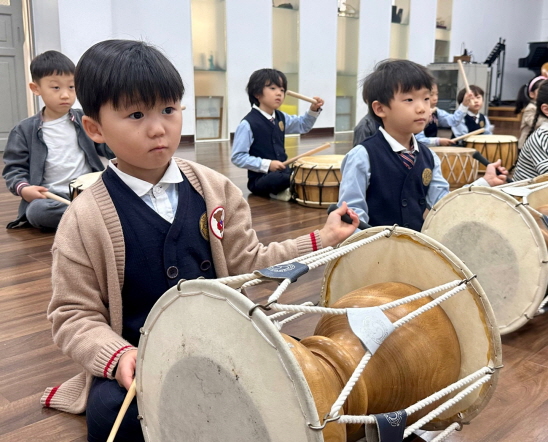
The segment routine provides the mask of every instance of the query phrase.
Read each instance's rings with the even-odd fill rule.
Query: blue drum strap
[[[369,442],[402,442],[404,437],[403,437],[406,424],[407,414],[404,409],[396,412],[373,415],[377,424],[368,424],[365,429],[366,433],[366,440]]]

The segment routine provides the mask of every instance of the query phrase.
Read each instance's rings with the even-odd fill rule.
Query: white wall
[[[323,110],[314,126],[316,128],[335,126],[335,109],[337,57],[337,0],[300,0],[300,36],[299,59],[299,93],[308,96],[321,96],[326,102]],[[310,106],[310,103],[299,100],[299,114],[303,114]]]
[[[57,0],[43,0],[31,2],[30,7],[34,38],[34,49],[36,54],[42,53],[48,50],[61,50],[61,41],[59,23],[59,12]]]
[[[193,135],[195,130],[194,103],[194,82],[193,78],[190,0],[183,0],[176,2],[166,2],[163,8],[158,1],[152,9],[150,3],[144,0],[96,0],[92,2],[81,0],[46,0],[51,9],[46,10],[41,1],[33,1],[33,18],[35,29],[36,54],[48,49],[56,49],[61,51],[76,63],[84,52],[92,45],[103,40],[113,38],[140,39],[157,46],[166,55],[179,71],[183,79],[186,91],[183,101],[187,108],[184,114],[182,135]],[[57,18],[60,43],[58,47],[46,47],[45,44],[55,44],[54,38],[48,37],[48,33],[55,35],[55,17],[57,13]]]
[[[265,1],[247,0],[231,1],[226,2],[227,76],[228,125],[229,133],[234,132],[241,119],[249,112],[250,106],[245,89],[250,75],[255,70],[272,66],[272,34],[271,30],[272,16],[272,3]]]
[[[408,59],[420,64],[425,65],[433,62],[435,49],[435,37],[437,6],[437,0],[411,0],[410,9],[409,37],[408,54]]]
[[[474,61],[483,63],[501,36],[506,42],[506,57],[503,81],[502,100],[514,100],[521,85],[526,82],[534,76],[533,72],[525,68],[518,68],[518,59],[527,56],[529,49],[528,42],[538,41],[542,39],[546,40],[547,35],[541,33],[544,0],[484,0],[480,1],[472,0],[454,0],[453,5],[450,57],[460,54],[462,44],[473,53]]]
[[[358,81],[361,83],[365,76],[372,72],[376,64],[384,59],[388,58],[390,51],[390,42],[391,8],[392,4],[391,0],[360,0],[360,12],[359,25],[360,27],[358,49]],[[367,112],[367,107],[361,98],[361,87],[359,88],[356,111],[356,121],[359,121]]]

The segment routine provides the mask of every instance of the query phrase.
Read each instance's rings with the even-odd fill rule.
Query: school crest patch
[[[430,183],[432,179],[432,170],[428,168],[426,168],[423,170],[422,177],[423,185],[427,187]]]
[[[223,207],[219,206],[220,207],[215,208],[211,214],[209,220],[209,227],[212,232],[218,239],[222,239],[224,235],[224,222],[225,212]]]
[[[203,238],[207,241],[209,241],[209,232],[207,222],[207,212],[204,212],[201,216],[200,218],[199,225],[200,232]]]
[[[284,123],[283,121],[279,121],[279,127],[282,132],[283,132],[285,128]]]
[[[485,122],[484,121],[480,121],[479,124],[480,128],[483,128],[485,126]]]

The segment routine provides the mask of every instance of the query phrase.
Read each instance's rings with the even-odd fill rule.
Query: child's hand
[[[135,373],[136,362],[137,350],[129,350],[120,357],[117,368],[115,378],[119,384],[128,390],[130,387],[134,377]]]
[[[324,100],[321,98],[316,96],[312,97],[315,99],[317,103],[315,104],[311,104],[310,109],[311,111],[316,112],[324,105]]]
[[[281,162],[276,160],[272,160],[269,167],[269,171],[272,172],[280,170],[283,170],[287,167]]]
[[[36,199],[45,199],[46,197],[40,192],[45,192],[49,190],[42,186],[26,186],[21,189],[20,193],[23,199],[29,203]]]
[[[334,246],[343,241],[355,232],[359,224],[359,217],[352,209],[348,208],[346,202],[342,202],[341,206],[332,212],[330,213],[324,226],[320,231],[320,236],[323,247]],[[352,224],[348,224],[340,219],[344,214],[348,214],[352,220]]]
[[[464,95],[462,103],[464,106],[469,107],[471,103],[471,100],[475,97],[473,92],[469,92]]]
[[[490,186],[495,186],[500,185],[506,183],[506,178],[509,172],[505,168],[501,166],[501,162],[500,158],[497,162],[487,165],[486,170],[484,177],[487,182],[488,182]],[[500,174],[498,176],[497,172]]]
[[[444,138],[439,138],[439,145],[442,146],[447,146],[454,145],[456,142],[450,139]]]

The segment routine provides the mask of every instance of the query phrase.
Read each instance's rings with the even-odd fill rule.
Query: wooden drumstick
[[[461,60],[459,59],[458,61],[459,69],[463,78],[463,79],[467,93],[469,93],[471,92],[469,84],[464,70],[464,67]]]
[[[325,144],[298,155],[283,162],[284,165],[286,166],[299,159],[305,156],[309,156],[321,151],[327,148],[332,144],[329,143],[325,143]]]
[[[466,134],[465,134],[455,138],[452,138],[451,141],[459,141],[466,138],[474,135],[478,135],[484,132],[485,130],[485,128],[481,128]]]
[[[181,108],[182,111],[186,110],[186,106],[184,105],[182,105]]]
[[[313,104],[317,104],[317,102],[314,98],[308,97],[292,91],[287,89],[286,94],[287,95],[309,102]]]
[[[67,205],[70,205],[71,203],[70,201],[57,195],[52,193],[48,191],[43,191],[45,192],[41,192],[46,198],[58,201],[59,202],[61,202]]]
[[[108,438],[106,442],[113,442],[124,416],[136,393],[136,383],[134,378],[131,385],[128,390],[125,398],[115,421],[112,428]]]

